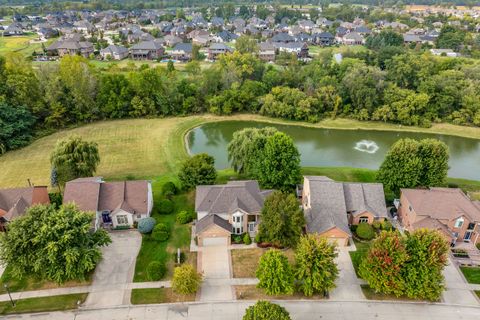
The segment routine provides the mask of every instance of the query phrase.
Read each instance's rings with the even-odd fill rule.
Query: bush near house
[[[147,217],[147,218],[140,219],[138,223],[138,231],[143,234],[151,233],[154,227],[155,227],[156,221],[155,219],[151,217]]]
[[[162,242],[168,240],[168,239],[170,235],[169,228],[163,223],[158,223],[154,228],[151,236],[153,239],[153,240]]]
[[[361,239],[366,240],[370,240],[374,238],[375,236],[375,232],[373,228],[370,224],[366,223],[360,223],[357,228],[356,231],[357,236]]]
[[[256,304],[247,308],[243,320],[291,320],[289,313],[286,309],[276,304],[266,301],[258,301]]]
[[[173,182],[169,181],[170,182],[166,182],[162,187],[162,195],[165,197],[169,198],[177,194],[178,190],[176,186]]]
[[[192,213],[184,210],[184,211],[179,212],[176,217],[176,222],[180,224],[185,224],[189,223],[193,220],[194,216]]]
[[[243,243],[246,245],[250,245],[252,241],[251,242],[251,238],[249,234],[247,233],[246,232],[243,238]]]
[[[159,213],[164,214],[168,214],[172,213],[174,209],[174,205],[172,201],[168,199],[162,199],[158,204],[158,209]]]
[[[160,262],[158,261],[151,261],[147,267],[147,275],[149,280],[154,281],[158,281],[162,279],[166,273],[166,266]]]

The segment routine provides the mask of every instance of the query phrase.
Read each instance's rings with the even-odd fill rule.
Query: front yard
[[[259,260],[263,253],[269,249],[255,248],[253,249],[241,249],[231,250],[232,263],[233,269],[233,278],[255,278],[255,274],[258,264]],[[282,250],[282,251],[288,258],[290,263],[294,263],[294,253],[292,249]]]
[[[358,271],[360,264],[362,260],[367,254],[370,247],[370,242],[361,242],[354,240],[355,245],[357,250],[355,251],[349,251],[350,257],[352,261],[353,266],[355,270],[355,272],[358,278],[360,278]]]
[[[463,274],[468,282],[474,284],[480,284],[480,267],[469,267],[461,266],[460,268]]]
[[[177,294],[173,292],[172,288],[150,288],[148,289],[133,289],[131,296],[131,303],[135,305],[140,304],[146,304],[169,303],[182,302],[195,301],[195,294],[185,295]]]
[[[76,294],[62,295],[46,297],[22,299],[15,301],[15,307],[13,307],[10,301],[0,302],[0,313],[1,315],[25,313],[56,311],[78,309],[78,302],[83,303],[87,297],[87,293],[82,293],[80,294]]]
[[[377,293],[371,288],[366,284],[362,284],[361,287],[362,292],[364,295],[366,299],[370,300],[393,301],[391,300],[404,301],[425,301],[423,300],[415,299],[404,296],[396,297],[398,296],[381,293]]]
[[[310,297],[305,297],[302,293],[296,292],[292,295],[279,295],[271,296],[264,293],[263,289],[258,288],[254,285],[239,285],[234,287],[237,300],[248,300],[252,301],[257,300],[318,300],[327,299],[322,295],[314,295]]]

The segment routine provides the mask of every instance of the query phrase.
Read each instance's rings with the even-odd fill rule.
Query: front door
[[[471,236],[472,238],[472,233],[474,232],[470,231],[466,231],[464,237],[464,241],[469,242],[470,242]]]

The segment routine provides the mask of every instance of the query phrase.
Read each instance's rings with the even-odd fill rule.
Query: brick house
[[[451,244],[461,241],[475,244],[480,242],[480,206],[469,199],[461,189],[455,188],[432,188],[428,189],[401,189],[401,194],[398,212],[401,223],[406,230],[413,230],[423,228],[433,229],[440,231]]]

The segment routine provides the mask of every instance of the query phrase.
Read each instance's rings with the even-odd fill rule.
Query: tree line
[[[337,61],[330,50],[325,50],[308,63],[298,61],[295,56],[280,55],[276,65],[267,64],[255,57],[257,48],[248,43],[232,54],[221,56],[218,61],[206,68],[197,61],[188,62],[181,71],[172,66],[167,67],[131,66],[128,72],[102,71],[92,66],[88,60],[78,56],[64,56],[58,64],[50,63],[33,66],[19,54],[11,53],[0,59],[0,151],[5,152],[25,145],[38,133],[103,119],[178,116],[208,112],[226,115],[238,112],[256,113],[279,118],[315,122],[325,118],[347,117],[362,120],[375,120],[401,124],[427,127],[436,122],[445,121],[460,125],[480,125],[480,64],[472,59],[453,59],[440,57],[405,49],[394,36],[383,33],[380,38],[368,41],[372,50],[344,52],[341,61]]]

